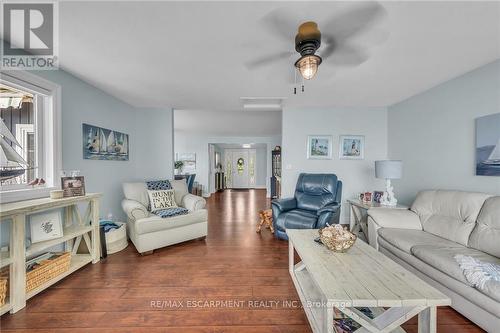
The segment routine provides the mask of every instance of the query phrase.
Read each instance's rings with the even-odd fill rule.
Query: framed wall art
[[[63,236],[63,229],[61,211],[53,211],[49,212],[40,214],[32,215],[29,220],[31,236],[31,243],[35,243],[48,240],[55,239],[59,238]]]
[[[83,158],[93,160],[104,160],[125,161],[129,161],[129,135],[116,131],[87,124],[82,124],[83,148]]]
[[[332,159],[332,153],[333,137],[329,135],[309,135],[307,139],[307,159]]]
[[[339,142],[339,159],[357,159],[361,160],[364,159],[364,152],[365,140],[364,136],[356,135],[341,135]]]
[[[483,176],[500,176],[500,113],[494,114],[482,117],[476,119],[476,175]]]

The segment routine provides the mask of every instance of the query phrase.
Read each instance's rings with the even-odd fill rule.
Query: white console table
[[[90,262],[97,263],[100,259],[99,210],[99,199],[102,195],[97,192],[83,196],[66,198],[56,200],[47,198],[0,204],[0,222],[11,221],[9,253],[3,254],[0,260],[0,268],[10,266],[9,280],[10,290],[5,305],[0,308],[0,315],[9,311],[15,313],[26,306],[26,300],[34,296]],[[71,252],[72,257],[69,270],[26,294],[26,258],[63,242],[66,251]],[[26,234],[25,228],[28,216],[34,214],[53,209],[64,209],[64,219],[63,237],[36,243],[26,248],[25,242]],[[83,238],[88,250],[87,254],[78,253],[78,248]],[[82,218],[78,204],[87,204],[86,212]]]

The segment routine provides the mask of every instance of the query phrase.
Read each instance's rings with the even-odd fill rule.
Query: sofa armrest
[[[402,209],[378,208],[372,208],[368,210],[368,215],[378,226],[386,228],[392,228],[409,229],[422,230],[422,226],[419,218],[417,214],[410,210]]]
[[[144,205],[137,201],[128,199],[124,199],[123,201],[122,199],[122,207],[129,219],[133,220],[137,220],[148,217],[150,214],[147,209]]]
[[[368,241],[371,246],[378,250],[379,245],[378,242],[378,229],[383,228],[394,228],[407,229],[422,230],[422,226],[418,215],[410,210],[382,208],[372,208],[368,210]]]
[[[297,203],[295,198],[284,198],[286,199],[273,200],[272,202],[272,206],[277,208],[280,212],[283,212],[291,210],[296,208],[297,207]]]
[[[206,205],[206,201],[203,197],[194,195],[192,194],[186,194],[182,199],[181,206],[189,210],[190,212],[202,209],[204,209]]]

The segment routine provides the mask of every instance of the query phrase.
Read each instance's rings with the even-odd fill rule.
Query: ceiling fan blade
[[[255,69],[269,65],[275,62],[280,60],[289,58],[293,53],[289,51],[284,51],[286,52],[275,53],[277,54],[268,55],[246,62],[245,65],[249,70]]]
[[[356,46],[344,43],[337,45],[334,52],[328,59],[327,63],[334,64],[338,66],[353,67],[358,66],[368,60],[370,56],[368,52],[361,48]]]
[[[261,25],[267,29],[268,31],[289,42],[293,41],[296,33],[297,33],[297,28],[300,22],[300,19],[297,13],[286,7],[282,7],[274,10],[269,13],[260,19]]]
[[[321,47],[319,51],[319,54],[323,60],[326,59],[332,55],[336,48],[336,44],[335,39],[331,36],[327,35],[323,35],[322,37],[323,41],[323,45]]]
[[[387,16],[387,12],[383,6],[377,2],[373,1],[374,2],[364,2],[357,4],[352,8],[340,14],[333,16],[319,28],[325,33],[334,34],[337,40],[343,40],[361,33],[367,30],[381,21]]]

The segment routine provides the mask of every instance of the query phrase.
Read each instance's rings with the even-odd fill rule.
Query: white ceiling
[[[292,50],[295,31],[290,31],[290,42],[285,43],[262,27],[261,19],[275,8],[282,7],[304,14],[302,19],[317,21],[321,30],[321,22],[333,14],[353,6],[353,2],[179,2],[71,2],[60,2],[60,62],[63,68],[86,81],[135,106],[206,110],[241,110],[241,96],[286,97],[285,107],[385,106],[393,104],[496,59],[500,58],[500,2],[382,2],[388,14],[386,21],[375,32],[389,32],[388,39],[383,43],[370,48],[371,59],[357,67],[346,69],[321,64],[317,78],[307,84],[305,93],[294,96],[288,80],[295,58],[259,70],[249,71],[243,64],[260,56]],[[360,35],[358,41],[363,46],[374,34]]]
[[[174,117],[174,127],[175,131],[180,131],[207,136],[244,137],[259,137],[276,136],[281,135],[281,123],[282,115],[281,111],[274,111],[270,112],[262,111],[256,111],[252,112],[246,111],[224,111],[202,110],[175,110]]]

